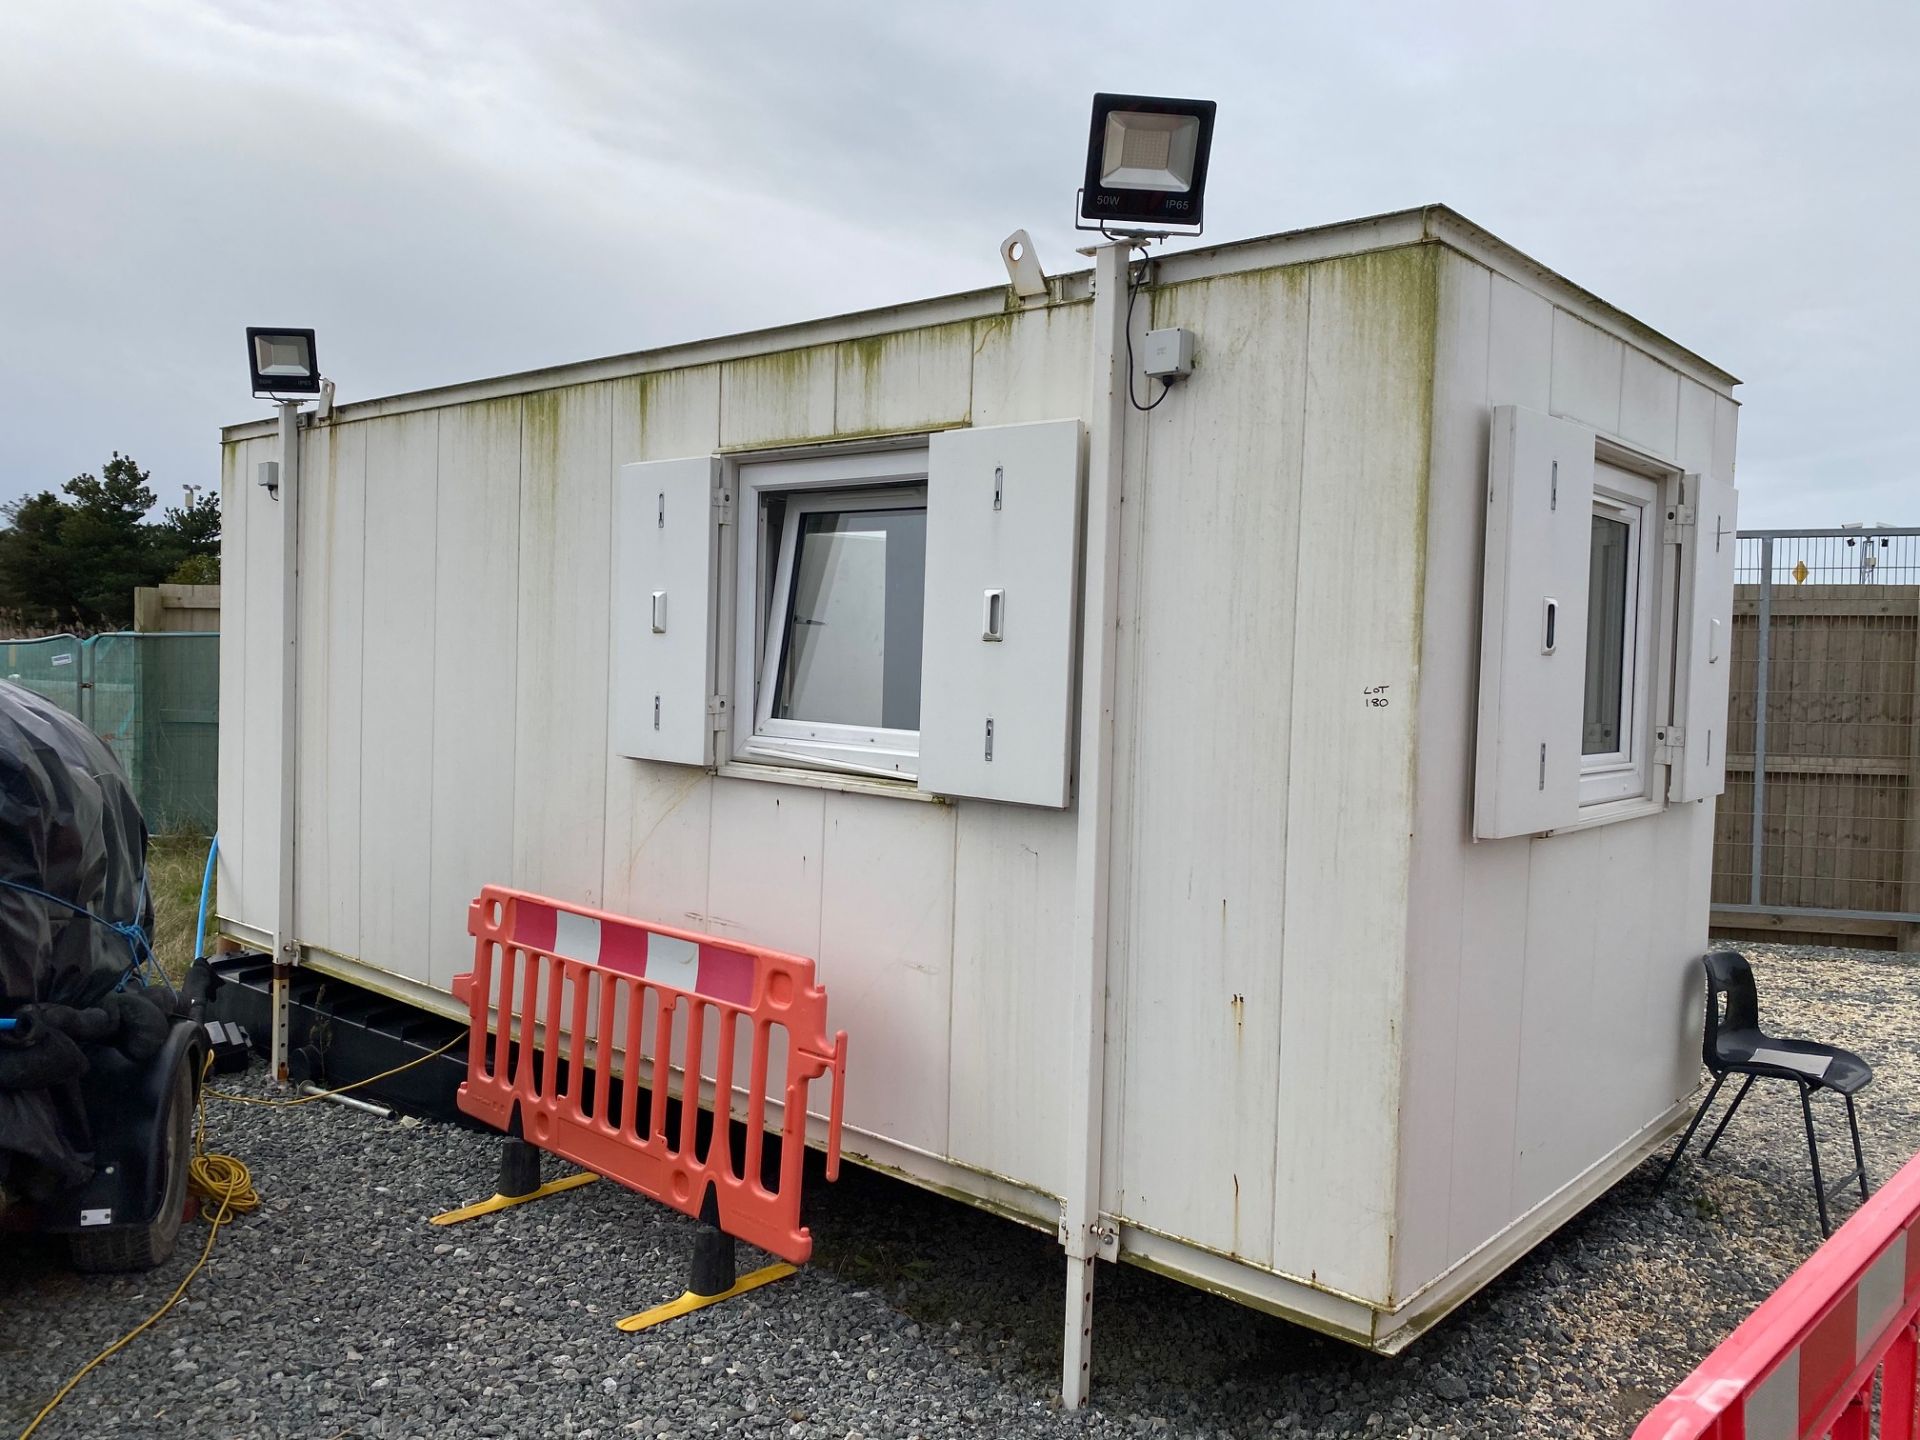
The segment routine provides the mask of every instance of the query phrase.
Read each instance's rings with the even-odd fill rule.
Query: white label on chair
[[[1823,1079],[1831,1065],[1831,1057],[1814,1056],[1762,1047],[1756,1049],[1750,1058],[1753,1062],[1789,1069],[1816,1079]]]

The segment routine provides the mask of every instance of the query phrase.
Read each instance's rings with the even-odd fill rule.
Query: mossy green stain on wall
[[[555,508],[559,461],[559,440],[562,421],[562,407],[559,391],[544,391],[525,396],[522,418],[521,442],[522,508],[549,519]]]
[[[1417,438],[1418,474],[1411,477],[1410,496],[1414,509],[1407,535],[1414,548],[1410,610],[1416,671],[1422,642],[1433,405],[1439,314],[1439,248],[1430,243],[1319,262],[1314,268],[1316,295],[1333,286],[1343,299],[1343,312],[1351,318],[1349,355],[1360,359],[1354,382],[1374,389],[1383,423],[1408,426]],[[1417,685],[1405,698],[1409,706],[1417,703]]]
[[[938,428],[966,422],[970,407],[974,321],[962,321],[842,341],[837,354],[834,434]]]
[[[718,444],[721,366],[711,363],[640,373],[608,382],[613,423],[614,465],[645,459],[662,459],[709,452]]]
[[[804,443],[832,438],[836,345],[820,345],[727,361],[721,371],[722,416],[721,441],[723,448],[762,447]]]

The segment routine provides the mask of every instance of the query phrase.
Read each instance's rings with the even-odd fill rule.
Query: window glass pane
[[[785,644],[772,711],[775,718],[915,731],[919,724],[926,521],[924,508],[806,513],[800,516],[785,616]]]
[[[1606,754],[1622,751],[1623,683],[1625,646],[1630,627],[1628,586],[1630,526],[1624,521],[1596,515],[1592,520],[1583,743],[1583,755]]]

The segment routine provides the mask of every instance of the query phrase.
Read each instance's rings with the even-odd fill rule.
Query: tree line
[[[190,499],[184,507],[167,507],[156,521],[147,519],[157,503],[147,471],[116,451],[97,476],[88,472],[66,481],[60,495],[46,490],[0,506],[0,611],[22,626],[91,630],[132,626],[134,588],[164,583],[217,583],[219,578],[220,510],[217,492]]]

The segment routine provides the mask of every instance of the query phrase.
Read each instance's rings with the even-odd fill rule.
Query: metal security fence
[[[1770,932],[1789,938],[1920,948],[1920,634],[1920,528],[1852,528],[1743,532],[1737,554],[1726,790],[1717,809],[1713,885],[1716,929]]]
[[[0,676],[57,704],[63,709],[77,716],[82,714],[84,640],[70,634],[60,634],[30,640],[8,641],[0,652]]]
[[[115,633],[80,639],[69,634],[0,643],[0,676],[48,699],[85,722],[106,741],[126,771],[151,832],[211,831],[215,825],[218,769],[219,636],[211,633]]]

